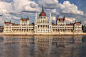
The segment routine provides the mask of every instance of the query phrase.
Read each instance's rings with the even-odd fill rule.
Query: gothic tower
[[[37,33],[37,13],[36,11],[35,20],[34,31],[34,33]]]

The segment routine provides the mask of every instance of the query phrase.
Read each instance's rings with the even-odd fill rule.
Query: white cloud
[[[12,11],[12,5],[13,4],[2,1],[0,1],[0,16],[3,16],[1,17],[0,18],[0,24],[3,25],[4,24],[4,20],[7,19],[10,19],[11,16],[8,14],[7,14],[11,9]],[[1,19],[5,19],[3,20]],[[9,15],[9,16],[8,17],[8,15]]]
[[[0,13],[1,17],[3,15],[4,18],[2,18],[7,20],[10,19],[11,21],[11,18],[16,19],[20,19],[20,16],[24,15],[25,17],[25,15],[28,16],[32,17],[33,18],[32,16],[36,17],[35,16],[34,12],[35,13],[37,11],[39,15],[41,10],[41,8],[40,6],[44,5],[43,6],[47,11],[44,12],[49,13],[48,11],[50,11],[50,9],[53,16],[52,17],[53,22],[54,21],[56,21],[56,15],[57,15],[61,16],[66,15],[67,18],[66,19],[67,23],[74,22],[76,17],[79,18],[81,17],[79,16],[83,16],[80,18],[83,19],[83,17],[86,17],[86,15],[84,15],[83,11],[79,10],[78,11],[78,7],[76,5],[72,4],[71,5],[69,1],[64,1],[63,4],[59,3],[59,1],[57,0],[38,0],[38,5],[35,1],[27,0],[13,0],[13,2],[12,3],[8,3],[3,1],[0,1]],[[4,22],[3,21],[0,16],[0,21]],[[32,22],[34,19],[31,19]],[[85,20],[84,23],[86,23]],[[37,5],[37,9],[36,7]],[[58,8],[60,9],[57,9]]]
[[[56,9],[52,9],[54,10],[51,10],[51,12],[56,13]]]
[[[76,19],[74,18],[65,18],[67,24],[71,23],[69,22],[74,23]],[[52,16],[52,20],[55,21],[56,21],[56,17],[54,16]],[[61,16],[58,18],[62,18],[62,16]]]
[[[0,11],[0,15],[3,15],[3,13],[1,9]]]
[[[37,7],[36,6],[35,4],[31,3],[30,2],[30,6],[33,8]]]
[[[56,9],[52,9],[51,11],[52,15],[59,15],[59,12],[56,11]]]
[[[71,23],[69,22],[74,23],[76,19],[74,18],[64,18],[66,19],[66,23]]]
[[[59,18],[64,18],[61,16],[59,16]]]
[[[56,21],[56,17],[54,16],[53,15],[51,19],[54,21]]]
[[[20,19],[20,17],[13,16],[13,19]]]
[[[4,20],[3,22],[2,17],[0,17],[0,25],[2,26],[4,24]]]
[[[15,9],[17,11],[36,11],[36,6],[37,6],[39,5],[34,2],[35,1],[27,0],[20,0],[22,1],[18,0],[13,0]],[[39,9],[38,8],[38,10],[39,10]]]
[[[84,24],[86,24],[86,21],[84,21]]]
[[[78,11],[78,7],[76,5],[72,4],[71,5],[69,1],[64,1],[63,4],[60,4],[60,12],[63,13],[70,13],[82,15],[84,14],[83,11],[79,10]]]
[[[3,18],[6,19],[11,19],[12,17],[13,16],[7,13],[4,13]]]
[[[3,13],[7,12],[11,10],[12,10],[12,7],[11,3],[7,3],[7,2],[0,1],[0,11],[1,9]]]
[[[8,22],[8,20],[3,20],[6,22]]]
[[[8,19],[11,19],[13,17],[8,16],[4,18]]]
[[[38,0],[38,4],[41,6],[42,6],[47,9],[52,9],[60,7],[59,6],[58,0]]]
[[[22,15],[23,13],[19,11],[15,11],[11,10],[13,11],[9,11],[9,14],[14,15]]]
[[[16,21],[11,19],[12,24],[14,21]]]

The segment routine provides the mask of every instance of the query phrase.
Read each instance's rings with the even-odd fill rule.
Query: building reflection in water
[[[22,57],[26,57],[30,56],[28,57],[34,56],[35,57],[39,57],[43,56],[44,57],[49,57],[47,56],[52,57],[50,56],[58,57],[56,56],[63,57],[67,57],[71,56],[76,57],[76,55],[79,57],[80,55],[80,51],[79,53],[81,46],[80,45],[82,42],[82,36],[4,36],[4,57],[10,57],[8,56],[15,57],[13,56]],[[75,47],[79,47],[79,49],[76,49],[77,48]],[[72,48],[76,48],[74,49]],[[11,55],[8,55],[9,54]]]

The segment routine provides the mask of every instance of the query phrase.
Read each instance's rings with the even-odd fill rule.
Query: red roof
[[[66,24],[67,26],[70,25],[74,25],[72,24]]]
[[[64,19],[65,21],[65,18]]]
[[[33,23],[32,23],[33,25],[35,24]]]
[[[57,25],[53,23],[52,23],[52,25]]]
[[[80,23],[75,23],[76,25],[80,25]]]
[[[54,24],[53,22],[52,24]]]
[[[5,23],[5,25],[10,25],[10,23]]]
[[[63,21],[63,19],[60,19],[60,21]]]
[[[27,21],[27,19],[22,19],[22,21]]]
[[[46,16],[46,13],[45,12],[41,12],[39,16]]]
[[[28,18],[26,19],[22,19],[20,20],[25,21],[30,20]]]
[[[66,19],[64,18],[58,18],[55,20],[63,21]]]
[[[20,25],[18,24],[11,24],[14,25]]]
[[[56,19],[59,20],[59,18]]]
[[[28,24],[30,25],[34,25],[36,23],[30,23],[32,24]]]
[[[10,22],[5,22],[5,25],[10,25],[12,23]]]

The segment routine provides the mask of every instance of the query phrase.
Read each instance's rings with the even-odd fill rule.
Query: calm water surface
[[[0,36],[0,57],[86,57],[86,36],[85,36],[81,35],[83,36]]]

